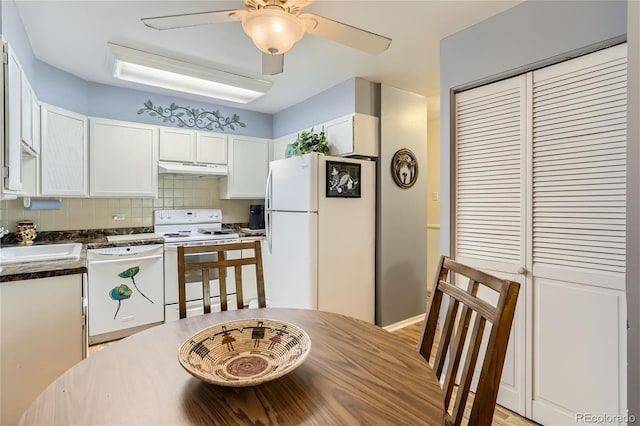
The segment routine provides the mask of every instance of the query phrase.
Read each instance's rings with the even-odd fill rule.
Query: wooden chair
[[[242,265],[255,265],[258,301],[258,307],[265,308],[266,304],[260,240],[256,241],[202,246],[177,247],[178,266],[179,314],[180,319],[186,318],[186,275],[188,271],[199,270],[202,275],[204,313],[211,313],[209,269],[217,268],[219,272],[220,305],[222,311],[226,311],[228,307],[227,296],[227,267],[233,267],[235,272],[235,282],[237,309],[243,309],[245,302],[243,297],[242,276]],[[217,253],[217,261],[189,262],[185,261],[185,255],[194,254],[204,254],[206,253]],[[225,252],[246,249],[254,249],[254,256],[249,258],[229,259]]]
[[[496,403],[502,371],[520,286],[517,282],[500,279],[454,261],[442,255],[440,262],[419,348],[420,353],[428,362],[432,352],[444,295],[448,295],[448,305],[433,366],[435,374],[443,383],[446,425],[461,425],[463,415],[476,366],[486,323],[492,324],[469,419],[469,425],[491,425]],[[449,410],[451,399],[473,312],[476,312],[453,408]],[[498,293],[498,300],[495,306],[476,296],[481,285],[489,288]],[[468,278],[466,290],[453,284],[454,275]],[[446,362],[447,366],[443,382],[443,370]]]

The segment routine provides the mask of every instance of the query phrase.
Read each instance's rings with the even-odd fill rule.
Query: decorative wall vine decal
[[[180,127],[186,127],[207,130],[219,130],[224,131],[227,127],[232,130],[235,130],[236,126],[244,128],[247,126],[240,121],[240,117],[236,114],[230,117],[225,117],[221,115],[219,111],[208,111],[195,108],[179,106],[172,102],[169,107],[155,106],[150,99],[144,103],[144,108],[138,109],[138,114],[148,113],[151,116],[158,117],[164,123],[173,123]]]

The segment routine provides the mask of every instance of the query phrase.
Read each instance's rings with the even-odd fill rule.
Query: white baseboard
[[[424,320],[425,318],[425,314],[421,314],[407,319],[382,327],[386,330],[392,332],[397,330],[414,324]]]

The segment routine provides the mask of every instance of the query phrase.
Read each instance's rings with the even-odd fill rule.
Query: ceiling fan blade
[[[284,62],[284,54],[274,55],[269,54],[262,52],[262,75],[274,75],[279,74],[283,72]]]
[[[371,54],[379,54],[388,49],[392,39],[371,32],[320,16],[307,13],[298,16],[306,25],[306,32]]]
[[[217,23],[233,22],[239,20],[239,14],[247,12],[243,10],[226,10],[222,11],[215,11],[166,16],[146,18],[140,20],[148,27],[158,30],[163,30],[203,25]]]

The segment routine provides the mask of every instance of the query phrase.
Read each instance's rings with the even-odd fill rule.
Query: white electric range
[[[239,242],[239,235],[231,230],[222,228],[222,213],[220,209],[182,209],[180,210],[155,210],[154,215],[154,233],[162,235],[164,242],[164,281],[165,303],[165,322],[178,319],[178,286],[177,263],[177,247],[182,246],[207,245]],[[201,274],[194,270],[187,277],[186,289],[187,307],[187,315],[191,316],[203,313]],[[218,273],[216,269],[210,274],[211,284],[211,301],[212,309],[219,304]],[[214,252],[210,254],[190,255],[196,261],[216,260],[217,256]],[[235,292],[228,295],[230,306],[235,302]],[[228,276],[228,280],[233,280],[233,276]]]

